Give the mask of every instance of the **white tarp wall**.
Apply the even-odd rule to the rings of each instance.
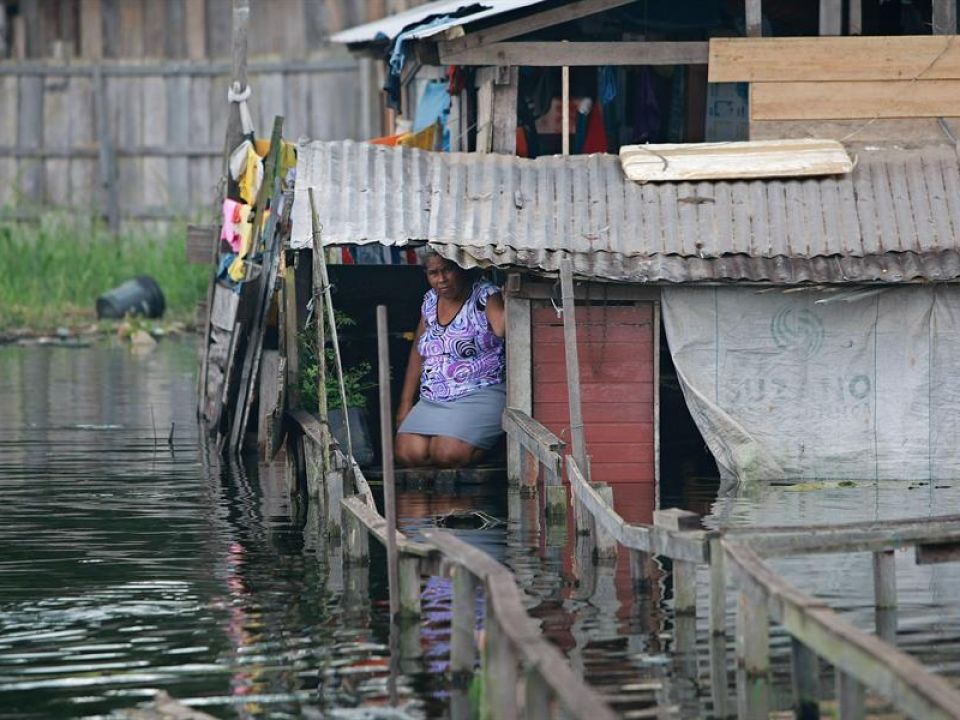
[[[960,284],[859,289],[664,288],[662,319],[687,406],[724,476],[742,481],[820,479],[952,479],[960,476]]]

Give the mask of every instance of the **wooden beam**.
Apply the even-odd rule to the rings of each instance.
[[[842,32],[843,8],[843,0],[819,0],[819,34],[822,36],[839,36]]]
[[[628,4],[634,0],[578,0],[553,9],[533,14],[525,17],[471,33],[465,36],[449,42],[448,46],[451,52],[458,52],[515,37],[605,11]]]
[[[751,119],[759,120],[808,119],[850,119],[948,117],[957,112],[956,98],[960,96],[960,80],[933,80],[920,82],[904,81],[838,82],[752,83],[750,101]]]
[[[762,37],[762,17],[761,0],[745,0],[745,34],[749,37]]]
[[[932,0],[932,32],[936,35],[952,35],[956,34],[958,30],[957,15],[957,0]]]
[[[848,36],[858,36],[862,34],[863,21],[862,20],[862,0],[848,0],[849,4],[848,9]]]
[[[499,82],[495,80],[493,84],[492,111],[492,150],[496,153],[508,155],[516,155],[517,103],[519,79],[519,67],[511,67],[498,67],[496,71],[505,70],[505,81]]]
[[[574,457],[589,481],[589,466],[586,453],[585,438],[582,410],[575,307],[572,264],[569,258],[565,257],[560,262],[560,275],[563,315],[565,357],[571,437]]]
[[[929,80],[960,78],[960,44],[955,37],[916,36],[884,37],[869,37],[717,38],[709,41],[708,82],[773,82],[812,81]]]
[[[474,65],[480,66],[493,65],[536,66],[545,67],[614,65],[629,66],[706,64],[708,60],[708,42],[563,42],[541,41],[495,43],[461,51],[454,51],[451,47],[454,41],[439,42],[440,60],[441,64]]]

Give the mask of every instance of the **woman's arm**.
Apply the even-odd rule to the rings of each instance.
[[[505,336],[505,311],[502,293],[498,292],[487,297],[486,312],[488,321],[495,335],[501,338]]]
[[[402,390],[396,415],[396,420],[398,428],[412,408],[419,384],[422,367],[422,358],[418,350],[418,342],[425,330],[424,321],[421,316],[412,344],[410,352]]]

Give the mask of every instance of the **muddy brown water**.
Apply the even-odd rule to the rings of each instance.
[[[284,490],[283,468],[223,463],[201,446],[194,418],[197,359],[192,341],[166,341],[144,356],[110,343],[81,348],[0,346],[0,718],[103,717],[144,702],[160,688],[205,712],[225,718],[357,717],[383,715],[391,684],[383,557],[375,548],[369,572],[344,568],[336,548],[315,531],[317,508],[292,500]],[[704,620],[698,626],[698,657],[675,656],[669,575],[662,573],[651,592],[635,593],[623,562],[579,576],[570,559],[570,529],[545,527],[535,502],[495,487],[442,488],[400,492],[398,512],[403,528],[413,536],[446,513],[476,508],[505,521],[495,527],[454,531],[512,567],[525,591],[528,610],[549,637],[625,717],[640,717],[658,706],[672,717],[706,717],[712,713]],[[802,493],[768,486],[718,498],[716,480],[688,480],[665,493],[665,501],[704,512],[707,525],[796,524],[925,516],[959,511],[957,484],[864,484]],[[960,675],[960,574],[956,565],[915,566],[909,552],[897,553],[900,645],[946,675]],[[450,590],[446,582],[432,578],[425,585],[423,623],[407,631],[402,657],[392,665],[400,708],[411,717],[467,716],[469,701],[445,680]],[[871,559],[869,553],[785,559],[775,565],[802,589],[824,597],[860,627],[873,626]],[[773,632],[778,706],[786,706],[786,637]]]

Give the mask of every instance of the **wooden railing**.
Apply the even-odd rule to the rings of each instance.
[[[655,511],[653,526],[628,524],[614,511],[611,487],[589,482],[575,460],[567,456],[567,473],[574,501],[577,531],[588,547],[577,552],[598,561],[615,556],[620,545],[630,550],[633,575],[642,574],[645,563],[637,561],[649,553],[673,560],[674,606],[678,649],[694,647],[695,624],[698,564],[709,564],[711,680],[715,718],[733,715],[727,693],[725,591],[728,565],[738,592],[735,651],[737,666],[735,716],[744,720],[767,719],[770,712],[771,671],[769,641],[769,621],[779,622],[791,637],[792,685],[796,718],[820,718],[818,657],[836,668],[836,696],[841,720],[863,718],[866,689],[882,696],[899,710],[917,718],[960,718],[960,691],[896,647],[896,587],[892,550],[915,545],[917,563],[960,561],[960,516],[898,521],[797,527],[734,528],[721,531],[703,531],[697,515],[676,509]],[[859,630],[818,599],[800,592],[764,563],[761,556],[834,552],[873,552],[877,635]]]
[[[896,708],[914,718],[960,718],[960,692],[948,682],[896,647],[896,582],[893,551],[914,545],[917,563],[959,561],[960,515],[928,519],[784,528],[731,529],[720,542],[723,557],[737,586],[736,651],[738,666],[738,710],[741,718],[767,718],[770,706],[769,619],[781,625],[791,637],[792,676],[795,707],[807,717],[819,717],[818,657],[827,660],[836,670],[836,693],[840,719],[864,717],[865,690],[870,690],[888,699]],[[764,563],[762,556],[834,552],[873,552],[876,635],[868,634],[845,621],[823,602],[794,588]]]
[[[513,574],[490,556],[443,531],[424,532],[427,542],[416,542],[397,532],[399,608],[401,616],[418,617],[421,610],[421,576],[440,575],[453,578],[453,597],[451,638],[451,671],[456,675],[473,674],[478,651],[475,608],[476,592],[481,590],[485,599],[483,673],[483,703],[495,719],[564,717],[582,720],[613,720],[616,716],[603,700],[574,672],[560,652],[543,637],[533,620],[527,615]],[[342,537],[345,563],[360,566],[369,562],[369,537],[387,546],[387,521],[378,511],[361,469],[341,452],[320,420],[305,411],[291,412],[288,454],[304,466],[306,492],[323,504],[325,531]],[[344,487],[354,492],[345,498]]]
[[[630,553],[630,566],[637,588],[649,583],[650,556],[671,559],[677,652],[696,651],[697,565],[709,565],[710,671],[714,717],[767,718],[771,709],[770,621],[781,625],[791,638],[792,687],[796,717],[815,718],[820,714],[819,658],[835,667],[839,718],[863,718],[866,691],[878,694],[912,718],[960,718],[960,691],[896,647],[896,584],[892,551],[913,546],[917,563],[960,561],[960,516],[898,521],[792,527],[729,528],[722,531],[704,531],[696,514],[676,509],[656,510],[653,525],[627,523],[613,508],[613,488],[589,481],[576,461],[568,455],[566,462],[577,530],[577,567],[610,560],[623,548]],[[494,717],[613,717],[609,708],[575,675],[559,652],[543,639],[523,609],[520,591],[509,571],[487,555],[441,531],[426,533],[427,542],[415,542],[398,533],[400,609],[406,616],[420,613],[420,577],[425,574],[452,576],[454,588],[451,669],[456,673],[474,670],[476,659],[474,597],[481,587],[486,601],[486,649],[483,666],[485,699]],[[324,426],[307,412],[290,415],[302,441],[310,493],[324,499],[327,531],[342,531],[347,563],[366,563],[369,535],[386,544],[386,521],[377,511],[362,471],[325,437]],[[872,552],[873,558],[877,635],[859,630],[818,599],[796,589],[764,563],[764,557],[833,552]],[[503,423],[545,471],[529,475],[546,494],[559,478],[557,459],[564,445],[525,414],[508,409]],[[726,593],[728,574],[738,591],[735,654],[737,664],[735,705],[728,696],[726,657]],[[343,482],[356,493],[343,498]],[[318,471],[327,466],[325,481]]]
[[[521,490],[535,491],[542,481],[544,489],[547,518],[565,518],[567,511],[567,500],[565,488],[562,483],[563,461],[565,443],[538,422],[525,413],[508,407],[503,413],[502,420],[503,429],[512,442],[507,444],[520,453],[516,465],[519,469]],[[532,472],[531,463],[536,463],[536,473]]]

